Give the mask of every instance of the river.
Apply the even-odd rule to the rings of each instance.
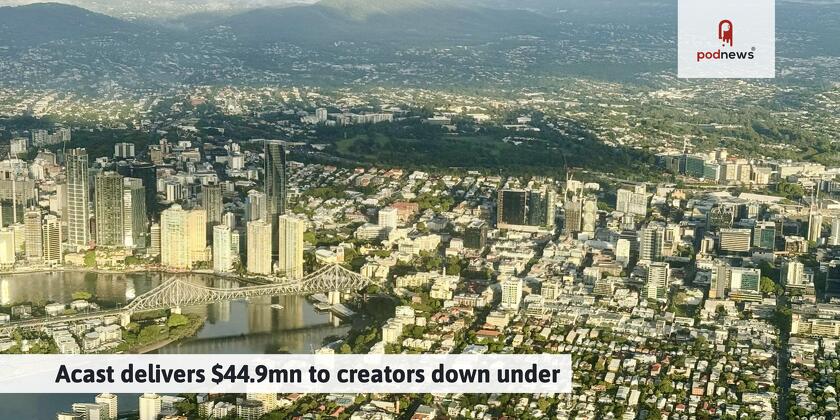
[[[339,322],[331,314],[319,312],[303,297],[270,297],[182,308],[184,312],[204,315],[207,320],[202,329],[194,336],[166,346],[155,352],[162,354],[245,354],[310,353],[329,336],[345,335],[350,327]],[[32,302],[37,305],[53,301],[69,303],[75,291],[88,291],[99,299],[124,304],[161,283],[171,274],[145,273],[109,274],[77,272],[56,272],[52,273],[0,275],[0,305],[6,306],[23,302]],[[18,395],[0,394],[0,419],[55,419],[55,412],[69,410],[72,402],[92,402],[94,396],[73,394],[61,395]],[[189,280],[217,287],[237,287],[236,282],[207,275],[183,274]],[[137,409],[137,395],[120,395],[120,411]],[[271,304],[283,305],[283,309],[274,309]]]

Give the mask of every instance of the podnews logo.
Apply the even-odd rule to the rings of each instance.
[[[755,60],[755,46],[748,51],[738,51],[730,50],[734,45],[734,26],[732,21],[728,19],[722,19],[717,26],[717,39],[722,43],[720,48],[727,48],[714,51],[708,51],[698,50],[696,54],[696,62],[707,60]]]

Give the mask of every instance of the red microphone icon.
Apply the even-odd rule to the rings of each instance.
[[[724,44],[728,43],[731,47],[733,44],[733,26],[731,20],[724,19],[719,22],[718,33],[718,37]]]

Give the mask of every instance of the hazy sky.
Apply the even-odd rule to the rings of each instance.
[[[233,11],[259,7],[283,6],[293,4],[314,3],[318,0],[46,0],[49,1],[74,5],[90,10],[114,16],[125,17],[175,17],[187,14],[206,12]],[[46,1],[20,0],[0,0],[0,6],[13,6],[44,2]]]

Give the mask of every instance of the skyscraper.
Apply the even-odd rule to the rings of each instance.
[[[213,227],[213,267],[215,272],[222,273],[226,273],[231,271],[233,267],[233,248],[232,244],[233,240],[232,230],[226,225],[220,224]]]
[[[582,229],[582,203],[575,198],[566,201],[564,205],[565,220],[564,221],[564,233],[568,235],[580,232]]]
[[[161,213],[161,264],[170,268],[185,269],[191,269],[194,263],[205,260],[206,242],[206,231],[205,214],[203,210],[186,210],[176,204]]]
[[[752,242],[755,247],[771,250],[775,249],[776,226],[774,222],[770,221],[765,221],[763,222],[759,222],[755,225],[754,229]]]
[[[651,263],[648,269],[647,279],[645,287],[646,291],[646,295],[648,299],[661,300],[667,299],[667,295],[669,286],[669,264],[665,263]]]
[[[145,188],[139,178],[125,178],[123,188],[123,216],[124,246],[131,248],[146,248],[148,245],[148,220],[145,200],[146,200]]]
[[[506,309],[517,310],[522,299],[523,291],[523,281],[519,278],[510,276],[500,280],[501,294],[501,306]]]
[[[597,205],[597,199],[594,197],[586,197],[583,202],[582,217],[582,232],[594,233],[597,227],[598,218],[597,213],[598,208]]]
[[[40,262],[43,257],[42,216],[40,210],[29,210],[24,215],[25,237],[25,255],[28,261],[33,262]]]
[[[639,261],[658,261],[662,256],[662,252],[664,241],[664,227],[662,226],[651,224],[640,231]]]
[[[821,236],[823,217],[819,210],[812,208],[809,214],[808,225],[808,232],[807,241],[818,243]]]
[[[245,216],[246,222],[248,221],[263,220],[268,221],[267,198],[265,193],[254,190],[250,190],[247,195],[246,199]]]
[[[272,260],[271,239],[272,225],[264,220],[256,220],[247,223],[247,247],[246,251],[247,255],[247,270],[252,273],[266,275],[270,274],[272,270]]]
[[[97,175],[95,179],[95,203],[96,229],[96,240],[97,246],[113,247],[124,246],[125,242],[123,235],[124,231],[123,214],[124,209],[123,198],[123,177],[114,172],[106,172]]]
[[[62,255],[62,231],[59,218],[52,214],[43,217],[42,230],[43,260],[46,265],[56,265],[61,264],[63,260]]]
[[[157,170],[154,164],[146,162],[132,162],[130,169],[130,177],[141,179],[145,194],[145,203],[148,220],[157,220],[155,216],[158,210],[157,193]]]
[[[0,268],[10,268],[14,266],[16,260],[15,239],[14,231],[10,228],[0,228]]]
[[[86,249],[90,244],[90,225],[89,194],[88,161],[88,156],[85,148],[77,148],[69,151],[66,157],[67,187],[66,204],[68,239],[68,245],[77,249]]]
[[[398,224],[398,209],[391,207],[386,207],[379,210],[378,215],[378,225],[385,228],[395,229]]]
[[[287,277],[297,279],[303,278],[303,250],[304,242],[303,238],[306,230],[306,221],[292,216],[285,215],[278,217],[279,247],[278,274]]]
[[[265,191],[267,199],[267,210],[270,216],[275,216],[284,215],[286,211],[287,185],[287,172],[286,153],[285,148],[282,143],[275,141],[267,141],[264,148],[265,160]]]
[[[201,189],[202,191],[202,206],[206,213],[207,222],[211,227],[221,223],[223,210],[223,198],[221,185],[216,184],[214,185],[203,185]]]

